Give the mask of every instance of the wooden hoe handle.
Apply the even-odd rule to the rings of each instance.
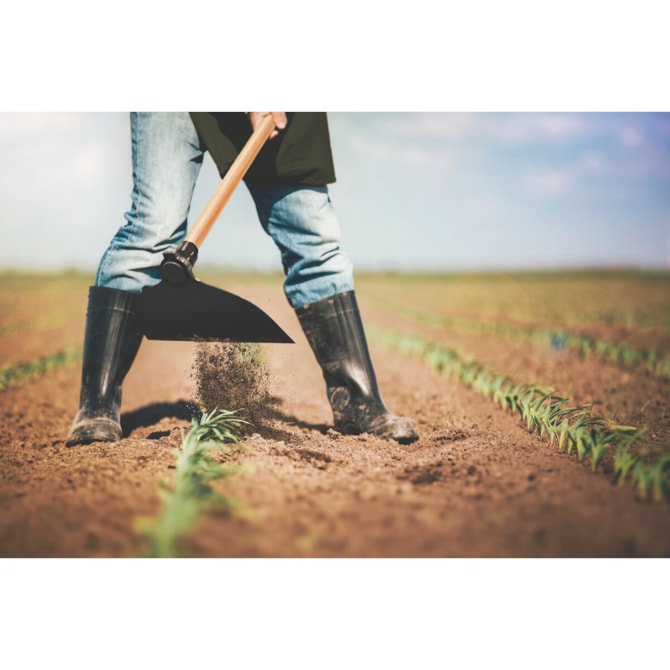
[[[270,113],[262,118],[259,124],[231,166],[207,204],[186,236],[185,241],[193,243],[196,247],[200,247],[236,188],[239,184],[275,127],[274,120]]]

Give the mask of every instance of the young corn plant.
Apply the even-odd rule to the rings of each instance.
[[[627,345],[598,340],[587,334],[572,334],[562,329],[554,330],[544,328],[517,326],[504,323],[494,323],[472,319],[458,319],[448,316],[436,316],[416,308],[411,308],[392,301],[383,301],[396,312],[401,312],[415,321],[429,325],[439,325],[463,332],[488,333],[507,338],[524,338],[538,345],[547,346],[555,350],[572,350],[578,353],[583,359],[595,354],[614,365],[627,367],[639,365],[643,365],[653,374],[670,377],[670,355],[662,355],[653,350],[639,349]]]
[[[80,359],[82,354],[82,347],[78,347],[68,350],[62,350],[50,355],[44,356],[38,359],[13,366],[6,366],[0,369],[0,391],[4,390],[9,385],[29,380],[74,362]]]
[[[632,469],[636,464],[639,459],[630,453],[630,447],[626,442],[622,442],[617,445],[614,457],[614,480],[618,482],[620,485],[624,483]]]
[[[651,488],[653,497],[656,502],[660,502],[665,498],[670,498],[670,456],[665,456],[649,467],[650,475],[652,482]]]
[[[614,479],[621,485],[630,477],[631,482],[636,489],[638,494],[644,501],[652,497],[654,501],[659,502],[665,499],[670,499],[670,456],[663,456],[657,462],[649,464],[644,463],[641,457],[635,456],[630,452],[631,446],[645,433],[646,429],[637,430],[633,427],[619,426],[626,435],[617,446],[614,458]]]
[[[182,438],[181,448],[172,451],[176,459],[174,485],[161,481],[159,494],[163,503],[162,513],[154,520],[140,519],[136,525],[137,531],[144,537],[148,546],[146,557],[157,558],[175,557],[180,554],[184,537],[202,515],[214,510],[228,512],[234,508],[233,501],[214,490],[210,484],[214,481],[227,477],[241,470],[240,466],[223,466],[212,457],[214,451],[227,452],[226,444],[232,443],[241,448],[238,441],[238,432],[240,425],[247,422],[234,416],[234,412],[216,409],[209,413],[203,413],[200,418],[194,417],[191,422],[191,428]]]
[[[632,472],[631,479],[633,486],[635,486],[639,497],[645,500],[649,498],[652,492],[653,486],[653,477],[649,467],[648,469],[642,461],[638,460],[635,465]]]
[[[636,488],[638,494],[641,499],[647,500],[651,497],[654,501],[659,502],[670,497],[670,456],[666,456],[651,464],[644,464],[641,459],[636,459],[632,468],[631,481]]]
[[[614,458],[615,478],[623,482],[631,472],[631,480],[641,497],[648,499],[651,495],[657,500],[670,496],[670,457],[663,458],[655,464],[645,465],[637,458],[630,455],[631,448],[644,435],[645,431],[591,416],[590,405],[568,406],[568,400],[557,395],[547,386],[513,384],[506,376],[489,371],[475,360],[464,360],[456,351],[441,349],[437,344],[424,342],[420,337],[369,327],[368,332],[371,338],[402,352],[420,356],[432,369],[455,378],[493,400],[503,409],[519,415],[529,432],[536,432],[569,454],[574,451],[581,462],[590,455],[592,470],[596,470],[612,449],[616,449]]]

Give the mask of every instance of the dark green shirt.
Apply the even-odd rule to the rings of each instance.
[[[245,176],[245,181],[256,182],[271,182],[281,184],[319,186],[335,182],[335,175],[326,112],[287,112],[287,127],[275,138],[266,142]],[[213,159],[222,178],[253,131],[248,116],[240,112],[190,112],[191,117],[201,140]]]

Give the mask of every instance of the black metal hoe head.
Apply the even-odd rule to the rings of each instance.
[[[159,284],[144,289],[138,299],[137,316],[140,327],[148,339],[186,341],[221,341],[244,342],[289,343],[294,342],[276,322],[254,304],[229,292],[201,282],[194,277],[192,268],[197,256],[197,246],[185,241],[176,251],[165,253],[162,265],[163,280]]]

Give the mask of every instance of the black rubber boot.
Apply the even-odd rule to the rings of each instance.
[[[334,415],[334,426],[337,431],[348,434],[368,433],[407,444],[419,438],[414,425],[410,419],[393,415],[386,407],[381,398],[369,352],[354,290],[320,300],[295,310],[307,339],[323,372],[328,396]]]
[[[136,294],[114,289],[92,286],[89,290],[88,308],[84,341],[80,408],[74,420],[65,445],[70,446],[100,441],[117,442],[122,436],[120,421],[121,385],[137,354],[143,337],[135,322],[135,304]]]

